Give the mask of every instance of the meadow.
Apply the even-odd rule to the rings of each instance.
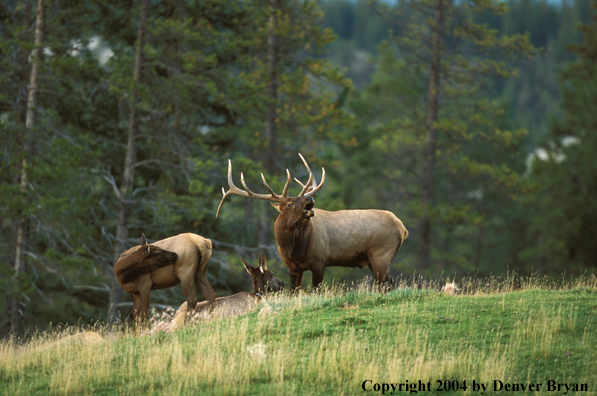
[[[597,276],[591,275],[567,281],[554,282],[546,279],[528,278],[488,279],[454,294],[442,292],[439,284],[402,284],[395,290],[381,295],[366,281],[354,288],[334,286],[316,294],[305,292],[298,296],[278,295],[267,298],[266,306],[275,313],[265,315],[258,310],[245,316],[188,326],[173,332],[158,332],[140,337],[128,330],[110,334],[102,325],[91,328],[95,333],[81,333],[81,328],[54,329],[21,343],[6,340],[0,343],[0,394],[13,395],[47,394],[150,395],[291,395],[464,394],[552,395],[597,393]],[[79,333],[79,337],[63,338],[72,333]],[[574,392],[574,385],[587,391]],[[86,341],[84,334],[96,336]]]

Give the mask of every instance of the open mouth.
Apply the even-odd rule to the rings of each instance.
[[[305,207],[304,212],[306,217],[310,217],[314,216],[314,209],[313,211],[314,204],[312,203],[308,203]]]

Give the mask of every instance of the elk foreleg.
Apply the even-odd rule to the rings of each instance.
[[[138,321],[139,321],[141,309],[141,298],[139,294],[140,293],[134,293],[132,294],[133,300],[133,309],[132,313],[134,328],[136,331]]]
[[[319,291],[319,287],[323,280],[324,276],[325,269],[323,268],[321,269],[312,269],[312,286],[314,291]]]
[[[140,298],[140,311],[139,318],[141,326],[146,324],[147,317],[149,313],[149,309],[151,293],[151,289],[152,288],[148,287],[141,290],[139,294]]]
[[[299,290],[301,288],[304,274],[304,272],[296,272],[290,271],[291,292],[292,293],[298,292],[298,288]]]

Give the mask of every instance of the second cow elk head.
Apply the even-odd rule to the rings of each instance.
[[[293,291],[301,286],[305,270],[313,272],[313,287],[317,288],[322,281],[326,267],[334,266],[363,268],[369,267],[380,286],[391,286],[389,275],[389,267],[391,261],[408,235],[408,231],[400,220],[391,212],[380,210],[344,210],[332,212],[314,208],[314,194],[320,190],[325,181],[325,171],[322,167],[322,179],[318,185],[305,159],[299,154],[309,174],[308,182],[304,184],[295,178],[296,182],[301,186],[301,191],[297,197],[287,197],[291,175],[286,169],[287,179],[281,195],[276,194],[268,184],[262,174],[263,183],[270,194],[256,194],[249,189],[241,172],[241,182],[245,190],[236,187],[232,180],[232,166],[229,160],[228,175],[229,191],[223,190],[223,197],[218,208],[218,215],[226,198],[231,195],[236,195],[275,202],[274,206],[280,213],[274,225],[275,237],[278,244],[278,250],[285,264],[290,270],[291,287]]]
[[[276,277],[272,271],[268,270],[266,257],[262,254],[259,260],[259,267],[253,267],[242,259],[241,259],[247,271],[251,276],[253,289],[253,293],[263,295],[267,293],[273,293],[282,290],[285,285],[283,281]]]

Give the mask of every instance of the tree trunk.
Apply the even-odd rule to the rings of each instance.
[[[269,0],[269,5],[271,14],[269,18],[268,27],[267,53],[268,71],[268,81],[266,93],[268,101],[265,117],[264,136],[266,144],[266,152],[264,158],[264,164],[267,171],[271,173],[275,172],[276,152],[276,127],[278,92],[278,57],[277,28],[278,23],[276,14],[279,8],[278,0]]]
[[[264,137],[266,148],[263,158],[263,162],[266,170],[270,175],[274,175],[276,170],[277,155],[276,132],[276,126],[278,94],[278,47],[277,30],[278,24],[277,17],[277,13],[279,9],[279,0],[269,0],[270,15],[268,25],[267,55],[268,69],[268,82],[266,92],[268,102],[265,114]],[[271,235],[271,231],[273,224],[273,217],[267,209],[259,217],[259,222],[258,245],[266,245],[270,243]]]
[[[28,168],[29,158],[32,154],[34,140],[31,135],[36,123],[36,112],[38,73],[38,64],[41,45],[43,41],[43,34],[45,14],[43,0],[38,0],[35,34],[35,47],[31,54],[32,65],[30,74],[26,115],[25,121],[26,135],[23,140],[23,150],[21,162],[21,171],[19,184],[22,196],[25,196],[28,183]],[[9,300],[7,310],[9,312],[8,319],[10,323],[10,335],[19,336],[23,331],[24,314],[26,307],[25,299],[21,298],[20,288],[23,276],[27,270],[24,254],[28,244],[29,226],[29,220],[27,214],[21,212],[17,217],[15,231],[15,240],[12,283],[11,288],[12,296]]]
[[[128,139],[125,157],[125,162],[123,172],[123,181],[120,188],[119,203],[119,210],[116,234],[117,241],[115,245],[114,257],[113,261],[116,262],[120,256],[125,250],[125,242],[128,237],[128,219],[130,212],[130,200],[134,185],[135,167],[137,147],[138,115],[136,110],[138,98],[138,95],[135,90],[131,93],[128,131]],[[145,25],[148,0],[143,0],[141,6],[138,30],[137,44],[136,48],[133,80],[135,85],[141,81],[143,57],[143,50],[145,30]],[[114,322],[117,318],[117,307],[122,302],[123,292],[113,272],[112,273],[112,282],[110,290],[110,300],[108,316],[110,323]]]
[[[418,249],[418,269],[422,270],[429,267],[431,240],[432,223],[430,213],[430,208],[433,196],[434,188],[434,174],[436,142],[436,129],[434,124],[437,120],[438,114],[438,101],[440,85],[442,38],[442,28],[444,8],[443,0],[435,0],[435,7],[433,33],[432,37],[429,90],[429,96],[427,108],[426,131],[426,140],[424,150],[423,174],[422,183],[423,190],[422,195],[423,216],[420,222],[420,237]]]

